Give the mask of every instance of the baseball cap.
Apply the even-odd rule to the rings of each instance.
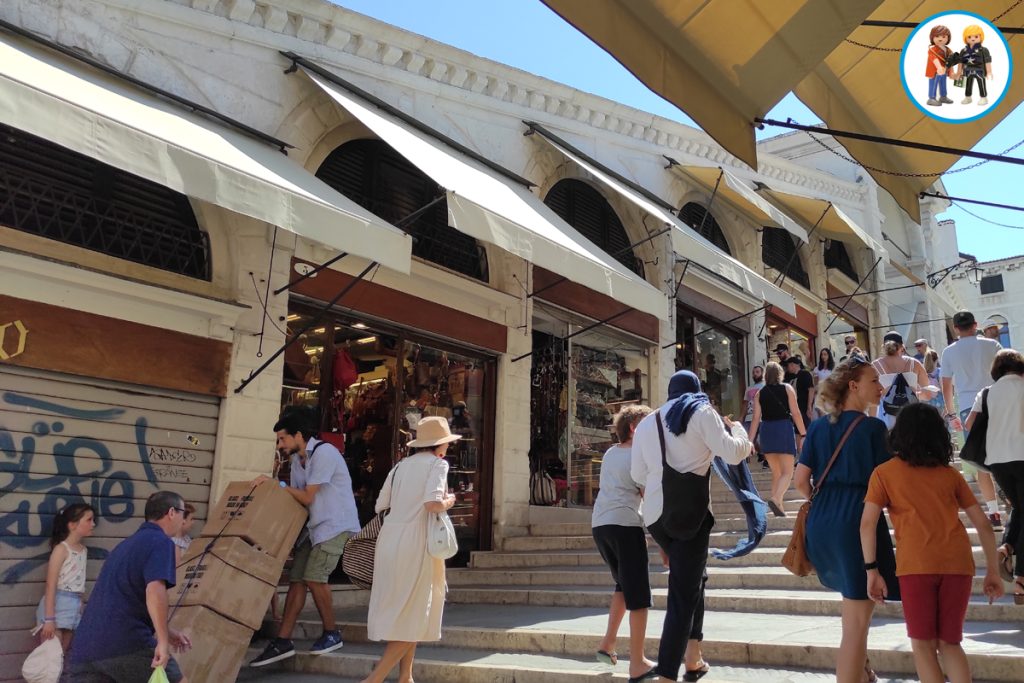
[[[929,345],[927,340],[922,338],[915,341],[914,343],[914,347],[922,345],[925,346]]]
[[[953,315],[953,323],[955,327],[962,328],[970,327],[972,325],[976,323],[976,319],[972,313],[968,311],[960,311]]]
[[[782,351],[789,351],[789,347],[785,344],[784,344],[779,343],[775,348],[773,352],[778,353]]]
[[[901,345],[904,343],[903,337],[898,332],[894,331],[890,331],[883,336],[883,342],[889,342],[891,341]]]

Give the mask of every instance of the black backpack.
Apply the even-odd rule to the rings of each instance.
[[[882,399],[881,402],[884,414],[895,417],[900,411],[904,407],[909,404],[919,402],[915,393],[911,388],[903,373],[897,373],[892,384]]]

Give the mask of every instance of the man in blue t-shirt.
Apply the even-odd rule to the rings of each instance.
[[[339,563],[346,541],[360,529],[350,473],[342,455],[332,444],[317,439],[319,422],[315,411],[306,407],[287,406],[274,426],[278,451],[291,455],[290,471],[291,486],[278,482],[295,500],[308,508],[308,537],[298,542],[294,552],[283,616],[277,636],[249,666],[260,667],[294,656],[296,647],[290,638],[305,601],[308,590],[321,617],[323,633],[311,646],[310,653],[320,655],[339,649],[343,643],[334,618],[332,596],[328,579]],[[261,475],[253,482],[258,485],[270,479]]]
[[[147,680],[155,667],[163,666],[171,683],[185,683],[185,679],[170,653],[172,647],[179,652],[192,647],[188,637],[168,627],[168,588],[175,585],[175,552],[171,537],[181,533],[185,514],[184,501],[180,495],[169,491],[160,491],[150,496],[145,505],[145,521],[136,532],[118,545],[105,562],[87,603],[71,647],[69,670],[71,683],[136,683]]]

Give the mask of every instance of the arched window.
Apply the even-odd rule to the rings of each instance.
[[[707,212],[705,208],[698,203],[690,202],[683,206],[679,214],[680,218],[702,236],[722,251],[731,255],[731,250],[723,232],[713,215]]]
[[[795,237],[785,230],[780,228],[764,226],[762,237],[762,259],[764,264],[780,272],[785,272],[786,278],[809,288],[809,278],[801,262],[798,252],[799,242]]]
[[[999,338],[998,340],[1004,349],[1008,349],[1012,348],[1008,322],[1007,318],[999,314],[995,314],[987,317],[999,326]]]
[[[835,268],[854,281],[859,281],[859,277],[845,246],[841,241],[835,240],[829,240],[824,251],[824,263],[827,268]]]
[[[631,243],[624,227],[617,215],[603,195],[585,182],[574,179],[562,179],[550,190],[543,201],[564,220],[588,239],[634,272],[642,275],[642,264],[628,247]]]
[[[198,279],[209,280],[211,276],[208,236],[199,228],[187,196],[20,130],[0,124],[0,225],[145,265]]]
[[[393,224],[421,209],[443,192],[441,188],[386,143],[376,139],[361,139],[347,142],[331,152],[316,172],[317,177],[364,208]],[[414,237],[412,249],[413,255],[467,276],[486,282],[489,278],[486,251],[471,237],[449,226],[446,200],[434,205],[415,220],[401,227]]]

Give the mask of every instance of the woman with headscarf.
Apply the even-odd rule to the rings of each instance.
[[[667,613],[664,622],[657,667],[633,681],[649,680],[676,681],[685,658],[684,681],[696,681],[708,673],[709,667],[702,657],[700,647],[703,637],[704,589],[710,532],[715,520],[709,510],[705,511],[695,535],[688,538],[675,538],[666,531],[662,518],[665,504],[662,486],[664,471],[662,460],[676,473],[692,473],[709,481],[713,457],[720,457],[729,464],[740,464],[750,454],[752,446],[742,425],[718,414],[701,388],[699,380],[692,372],[682,370],[674,374],[669,384],[669,402],[641,421],[634,432],[631,477],[645,488],[642,512],[644,524],[669,558],[669,584]],[[664,436],[664,452],[660,435]]]

